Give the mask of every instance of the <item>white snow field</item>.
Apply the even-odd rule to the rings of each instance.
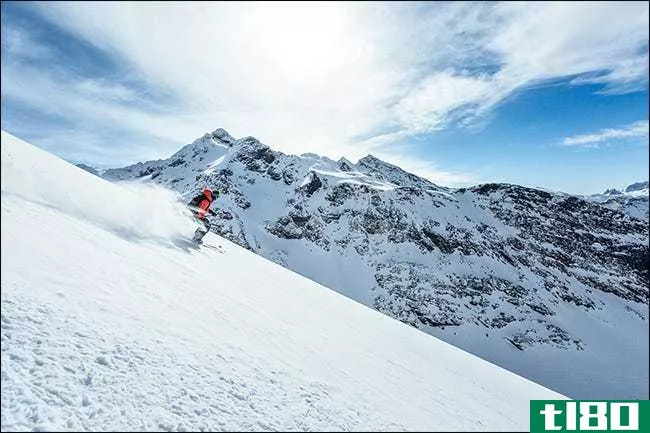
[[[566,398],[358,303],[210,233],[205,243],[224,246],[223,254],[211,248],[183,248],[183,238],[191,236],[195,225],[169,193],[149,188],[135,190],[107,182],[3,132],[1,141],[2,199],[1,340],[2,430],[193,430],[293,430],[371,430],[522,431],[528,429],[529,400]]]

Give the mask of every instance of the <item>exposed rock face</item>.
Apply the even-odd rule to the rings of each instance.
[[[74,164],[78,167],[90,173],[98,176],[100,175],[100,171],[94,167],[81,163],[77,163],[79,164]]]

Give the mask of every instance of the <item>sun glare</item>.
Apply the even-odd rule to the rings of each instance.
[[[351,33],[348,23],[348,11],[342,6],[334,4],[319,4],[297,5],[289,3],[251,5],[247,21],[247,31],[250,47],[265,63],[265,67],[273,69],[283,77],[300,80],[306,80],[323,77],[341,68],[345,62]]]

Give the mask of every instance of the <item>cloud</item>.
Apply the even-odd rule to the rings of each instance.
[[[400,124],[413,133],[429,132],[444,128],[449,121],[469,116],[475,116],[480,109],[485,109],[485,105],[499,94],[499,85],[490,76],[460,76],[444,72],[426,77],[421,83],[404,97],[397,105],[395,111]]]
[[[503,58],[504,66],[499,74],[522,80],[535,80],[581,74],[597,71],[607,71],[604,82],[615,85],[620,76],[626,75],[630,62],[647,60],[648,38],[648,5],[643,3],[601,2],[596,4],[574,2],[556,3],[513,3],[500,3],[498,7],[502,27],[495,34],[488,46]],[[643,79],[642,70],[635,70],[636,78]]]
[[[646,51],[645,55],[620,61],[617,68],[611,71],[592,74],[588,74],[578,77],[570,82],[575,85],[588,84],[604,84],[605,88],[597,93],[614,95],[617,94],[622,94],[645,90],[648,86],[648,78],[649,71],[648,67],[649,61],[648,54]]]
[[[594,134],[578,135],[565,138],[562,142],[562,146],[574,146],[595,147],[599,147],[600,144],[611,140],[631,138],[647,138],[649,131],[649,124],[648,120],[641,120],[622,128],[616,129],[610,128],[604,129]]]
[[[445,30],[450,30],[457,58],[445,54],[446,71],[435,70],[419,80],[396,106],[395,113],[402,126],[416,133],[435,130],[453,125],[455,120],[482,117],[516,91],[566,77],[576,77],[570,82],[575,85],[596,83],[605,85],[604,93],[617,94],[648,89],[648,3],[601,2],[596,7],[587,3],[535,3],[507,2],[478,7],[474,4],[468,10],[456,9],[463,18],[447,19]],[[441,22],[436,9],[422,19],[426,26],[434,27]],[[438,45],[433,42],[420,54],[428,58],[439,58]],[[478,66],[469,59],[469,54],[479,59]],[[458,122],[462,126],[473,122]]]
[[[580,3],[443,3],[396,5],[376,3],[138,3],[46,2],[26,5],[43,18],[111,56],[123,69],[119,75],[139,77],[146,87],[110,76],[87,76],[72,67],[38,68],[16,61],[7,73],[3,56],[3,98],[10,97],[43,111],[115,130],[121,128],[143,138],[135,142],[157,156],[164,156],[142,137],[149,135],[152,143],[166,142],[165,152],[222,125],[235,136],[253,135],[286,153],[313,152],[337,158],[344,155],[352,160],[368,153],[398,155],[411,136],[479,123],[514,92],[556,78],[569,77],[573,84],[598,83],[609,93],[622,93],[647,88],[648,64],[648,6],[647,2],[586,4]],[[13,37],[14,57],[38,45],[24,33]],[[434,162],[418,163],[416,172],[440,173]],[[172,95],[173,103],[160,104],[151,96],[160,93]]]
[[[84,121],[105,127],[111,126],[145,133],[161,138],[181,140],[185,141],[190,132],[187,121],[174,121],[175,115],[163,112],[153,113],[128,104],[136,98],[136,92],[121,85],[78,76],[68,71],[52,69],[47,70],[34,66],[8,64],[2,70],[3,79],[2,96],[32,106],[38,107],[40,112],[55,116],[63,116]]]
[[[53,55],[51,50],[37,41],[33,36],[17,27],[12,25],[6,24],[3,19],[2,26],[2,46],[3,56],[6,58],[12,57],[12,58],[32,60],[32,59],[45,60],[50,60]]]

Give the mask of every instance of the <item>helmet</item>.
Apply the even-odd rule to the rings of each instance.
[[[208,199],[212,200],[214,196],[213,197],[213,192],[209,187],[205,187],[207,188],[204,188],[203,193]]]

